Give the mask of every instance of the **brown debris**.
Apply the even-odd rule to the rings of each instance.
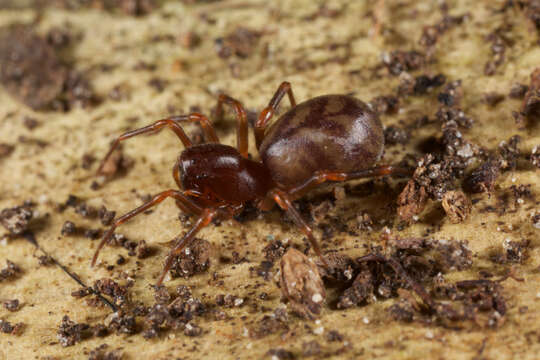
[[[461,191],[448,191],[443,195],[442,204],[444,210],[452,223],[456,224],[464,221],[470,214],[472,205],[470,199]]]
[[[269,262],[273,263],[281,258],[285,253],[289,247],[289,245],[287,244],[283,244],[280,240],[276,240],[274,241],[273,241],[263,249],[264,255],[265,253],[265,257]]]
[[[325,288],[316,265],[312,262],[301,252],[293,248],[290,248],[281,259],[281,270],[280,285],[283,296],[289,300],[292,308],[299,316],[310,319],[314,319],[320,315],[326,296]]]
[[[398,75],[405,71],[407,72],[416,70],[420,68],[424,65],[426,61],[425,56],[421,53],[417,51],[400,51],[396,50],[391,52],[388,54],[383,54],[382,59],[383,64],[387,67],[388,70],[391,75]]]
[[[155,0],[116,0],[114,5],[119,7],[126,15],[137,16],[141,16],[146,15],[152,12],[156,6]]]
[[[523,263],[528,257],[528,249],[530,244],[530,240],[514,241],[508,239],[503,242],[502,247],[502,252],[497,252],[492,254],[491,259],[493,261],[500,264],[515,263]]]
[[[514,83],[511,88],[509,93],[508,96],[513,99],[523,99],[528,90],[528,86],[523,84],[518,83]]]
[[[492,193],[494,188],[495,182],[498,177],[500,173],[500,159],[494,157],[490,157],[490,158],[478,167],[466,178],[465,178],[463,186],[469,192],[474,193],[478,193],[485,192]]]
[[[501,157],[502,158],[500,164],[501,170],[507,171],[511,171],[516,169],[517,165],[517,161],[520,156],[520,152],[518,146],[521,141],[521,137],[518,135],[514,135],[506,141],[502,141],[499,145],[498,149]]]
[[[90,336],[89,330],[90,326],[84,323],[76,323],[70,319],[66,314],[62,320],[57,332],[57,337],[61,345],[65,347],[71,346]]]
[[[462,14],[464,15],[456,16],[444,15],[443,19],[439,22],[433,25],[425,26],[422,33],[421,37],[419,41],[420,45],[427,47],[433,47],[437,42],[440,36],[453,27],[462,24],[464,20],[470,16],[467,14]]]
[[[119,334],[126,334],[131,335],[137,333],[138,329],[136,321],[134,315],[127,314],[120,311],[121,312],[115,313],[109,325],[109,330],[115,331]]]
[[[6,280],[11,280],[15,278],[17,276],[22,273],[22,271],[19,266],[9,260],[6,260],[6,262],[7,266],[3,269],[0,272],[0,282]]]
[[[516,119],[519,128],[524,128],[540,121],[540,68],[536,68],[531,75],[531,80],[529,88],[525,95],[520,111]]]
[[[273,359],[284,360],[292,360],[295,358],[293,353],[284,349],[270,349],[266,354]]]
[[[19,235],[26,231],[29,223],[33,216],[33,212],[30,207],[25,205],[21,205],[13,208],[9,208],[3,209],[0,213],[0,222],[10,233],[15,235]]]
[[[440,107],[435,116],[439,122],[443,124],[447,124],[448,122],[453,121],[461,127],[466,128],[470,128],[474,125],[474,120],[466,115],[461,109],[452,107],[447,107],[444,106]]]
[[[462,82],[461,80],[456,80],[446,84],[442,91],[438,95],[437,100],[443,105],[449,107],[457,106],[460,102],[463,95]]]
[[[303,356],[306,357],[311,357],[321,355],[322,352],[320,344],[315,340],[311,340],[313,341],[303,343],[302,348]]]
[[[262,33],[243,27],[237,27],[235,30],[223,37],[217,38],[215,41],[215,48],[218,56],[225,59],[234,55],[241,58],[247,58],[254,52],[257,44]]]
[[[441,86],[445,83],[446,77],[442,74],[438,74],[433,76],[426,75],[422,75],[418,76],[414,79],[413,94],[416,95],[423,95],[429,93],[433,89]]]
[[[115,304],[119,306],[125,306],[128,300],[128,292],[126,286],[121,286],[117,283],[111,279],[107,278],[103,278],[95,281],[93,287],[96,292],[113,297]]]
[[[11,300],[5,300],[3,303],[4,308],[9,311],[12,312],[18,311],[20,308],[20,303],[18,299],[15,299]]]
[[[9,144],[4,143],[0,143],[0,159],[4,157],[6,157],[12,153],[14,149],[14,146]]]
[[[174,278],[181,277],[188,278],[196,274],[204,272],[209,268],[212,250],[212,246],[208,241],[200,239],[194,239],[174,261],[170,271],[171,276]]]
[[[25,324],[21,322],[22,323],[17,323],[14,325],[7,321],[0,319],[0,332],[7,334],[14,335],[20,335],[25,326]]]
[[[420,186],[412,179],[411,179],[400,194],[397,201],[398,207],[398,215],[402,220],[407,221],[411,221],[416,216],[422,212],[425,207],[427,200],[427,195],[426,190],[424,186]]]
[[[494,92],[484,93],[483,99],[486,104],[491,107],[494,107],[506,98],[504,94],[502,94]]]
[[[339,309],[344,309],[359,305],[366,302],[370,302],[372,298],[374,291],[374,279],[370,271],[365,267],[356,277],[351,286],[345,290],[338,300],[337,307]]]
[[[496,70],[504,61],[507,47],[511,47],[513,45],[513,41],[507,36],[511,29],[511,25],[502,25],[494,30],[493,32],[487,35],[486,40],[487,41],[491,42],[491,47],[492,59],[485,64],[484,71],[485,76],[491,76],[495,74]]]
[[[389,146],[393,145],[398,144],[404,145],[408,143],[410,139],[410,135],[407,130],[394,125],[391,125],[384,129],[385,145]]]
[[[90,351],[89,357],[88,360],[121,360],[123,356],[122,353],[121,349],[117,349],[108,351],[109,346],[107,344],[103,344]]]
[[[540,169],[540,145],[536,145],[531,151],[530,160],[533,165]]]
[[[399,108],[399,98],[393,95],[385,95],[376,97],[369,102],[369,106],[373,109],[373,111],[380,115],[383,114],[394,114],[398,112]]]
[[[102,205],[98,212],[98,215],[102,224],[102,225],[107,226],[111,225],[115,217],[116,213],[115,211],[108,211],[106,207]]]
[[[57,57],[54,49],[48,44],[46,40],[34,34],[29,27],[19,25],[3,31],[0,40],[0,81],[11,95],[34,110],[40,110],[50,105],[52,101],[58,97],[62,91],[64,83],[67,77],[67,70]]]
[[[133,159],[123,154],[122,148],[120,145],[111,155],[104,164],[102,168],[100,173],[108,177],[112,177],[116,175],[123,175],[132,167],[134,163]]]

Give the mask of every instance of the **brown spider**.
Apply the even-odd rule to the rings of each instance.
[[[175,259],[202,228],[208,225],[215,218],[229,219],[241,213],[246,202],[252,202],[263,211],[270,210],[275,203],[288,214],[304,233],[322,262],[327,265],[311,229],[291,202],[325,181],[338,181],[393,174],[408,174],[407,169],[391,166],[372,167],[379,160],[384,148],[383,128],[376,114],[362,101],[348,95],[328,95],[316,97],[297,105],[289,83],[283,82],[256,121],[254,130],[257,147],[261,160],[255,161],[248,158],[248,126],[246,114],[240,102],[226,95],[220,95],[216,108],[217,118],[222,116],[224,103],[235,110],[237,121],[237,148],[220,144],[214,129],[206,116],[198,113],[168,117],[147,126],[124,133],[116,139],[98,169],[99,174],[104,164],[122,140],[141,134],[156,132],[167,126],[174,131],[185,147],[173,167],[173,176],[180,190],[170,189],[157,194],[149,201],[118,218],[104,236],[97,248],[92,260],[93,267],[101,249],[109,240],[119,225],[170,197],[174,198],[178,207],[183,211],[198,216],[196,222],[183,238],[179,239],[169,253],[157,284],[160,285]],[[200,124],[209,143],[193,145],[179,124],[186,121]],[[268,124],[286,93],[292,107],[268,128]]]

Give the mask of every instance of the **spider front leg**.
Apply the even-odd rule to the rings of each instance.
[[[155,286],[160,286],[163,281],[165,276],[172,266],[174,260],[177,256],[181,254],[187,244],[196,236],[199,231],[211,223],[212,219],[218,214],[218,210],[213,208],[205,208],[199,217],[196,222],[186,235],[177,241],[175,245],[170,251],[166,259],[164,267],[160,276]]]
[[[292,91],[291,84],[285,81],[281,83],[278,89],[270,101],[267,107],[262,110],[255,125],[255,134],[257,150],[259,148],[264,136],[265,131],[268,124],[271,119],[276,111],[278,106],[285,94],[288,94],[289,100],[292,108],[296,106],[296,102]]]
[[[106,232],[96,250],[92,259],[91,266],[94,266],[97,260],[100,251],[103,247],[111,238],[116,228],[120,225],[150,208],[157,205],[167,198],[172,197],[177,200],[177,204],[182,204],[181,209],[187,212],[191,212],[191,210],[195,210],[195,212],[199,214],[203,212],[203,209],[191,199],[184,195],[184,191],[172,190],[164,191],[154,196],[151,200],[140,206],[130,211],[114,221],[114,222],[110,229]]]
[[[128,139],[135,136],[147,133],[154,133],[159,131],[165,127],[169,127],[178,137],[186,148],[192,146],[192,142],[188,137],[179,123],[187,121],[192,122],[198,122],[201,126],[207,137],[212,142],[219,142],[219,140],[214,129],[206,116],[198,113],[193,113],[188,115],[172,116],[165,119],[159,120],[151,124],[144,127],[126,132],[118,137],[111,146],[108,152],[102,161],[96,173],[100,174],[105,164],[110,156],[119,145],[121,141]]]
[[[245,111],[243,107],[239,101],[225,94],[221,94],[218,99],[216,110],[216,120],[221,120],[223,115],[223,104],[226,104],[230,106],[234,109],[238,124],[237,125],[237,148],[239,152],[244,158],[248,158],[248,127],[247,116]]]

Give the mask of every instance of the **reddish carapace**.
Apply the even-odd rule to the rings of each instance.
[[[227,219],[241,213],[246,203],[253,202],[260,210],[270,210],[275,202],[285,211],[306,235],[317,255],[326,264],[324,257],[310,227],[291,202],[325,181],[338,181],[393,174],[408,174],[405,169],[392,166],[374,166],[381,156],[384,146],[383,128],[376,114],[363,102],[353,97],[344,95],[326,95],[313,98],[297,105],[289,83],[283,82],[267,106],[260,114],[255,124],[255,139],[261,161],[251,160],[248,156],[248,126],[246,112],[238,101],[226,95],[220,95],[217,106],[217,116],[221,118],[224,104],[233,107],[237,120],[237,148],[220,144],[214,129],[206,116],[198,113],[169,117],[142,128],[126,132],[117,138],[98,169],[99,174],[107,159],[122,141],[137,135],[156,132],[166,127],[174,131],[185,147],[173,167],[173,176],[180,190],[172,189],[159,193],[146,203],[118,218],[104,236],[97,249],[92,260],[92,266],[96,261],[100,250],[109,240],[119,225],[170,197],[174,198],[179,208],[184,212],[196,215],[198,219],[184,237],[178,240],[168,255],[164,268],[156,284],[160,285],[175,259],[202,228],[208,225],[215,218]],[[181,122],[199,122],[209,143],[194,146],[181,127]],[[292,107],[270,126],[268,126],[280,102],[287,94]]]

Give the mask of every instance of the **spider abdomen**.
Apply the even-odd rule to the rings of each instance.
[[[372,167],[382,154],[384,143],[383,128],[376,114],[363,102],[353,97],[344,95],[327,95],[313,98],[294,107],[280,117],[266,133],[259,150],[263,162],[269,170],[275,182],[286,188],[291,188],[300,184],[311,177],[317,171],[349,172],[362,170]]]

